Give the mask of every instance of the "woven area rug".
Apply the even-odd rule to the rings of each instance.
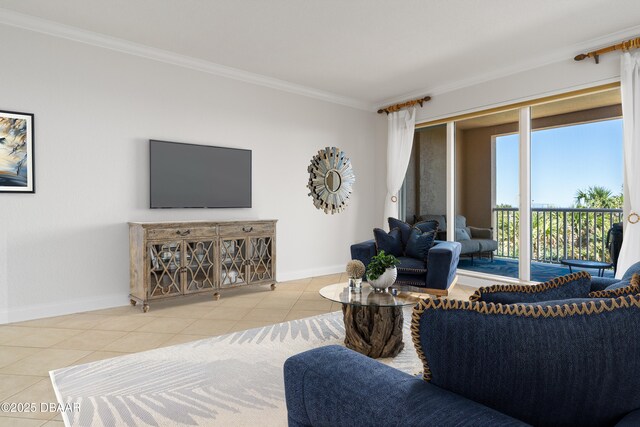
[[[342,313],[336,312],[192,342],[51,371],[50,376],[59,402],[71,408],[79,406],[79,411],[63,413],[66,426],[253,426],[287,426],[283,378],[283,364],[288,357],[306,350],[330,344],[343,344],[344,332]],[[404,350],[393,359],[378,359],[382,362],[409,373],[418,374],[422,367],[410,338],[409,327],[411,307],[405,307]]]

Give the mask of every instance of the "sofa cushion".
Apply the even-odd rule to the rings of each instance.
[[[489,303],[505,304],[537,302],[544,301],[569,299],[570,298],[585,298],[589,296],[591,275],[587,272],[582,271],[555,278],[549,281],[533,285],[494,285],[477,289],[474,294],[470,297],[470,301],[481,301]]]
[[[403,248],[401,238],[401,234],[398,228],[394,228],[388,234],[384,229],[375,228],[373,231],[376,244],[377,251],[379,252],[383,250],[386,254],[390,254],[398,257],[403,255]]]
[[[455,241],[460,241],[469,240],[472,238],[471,237],[465,228],[456,228],[455,231]]]
[[[466,228],[467,224],[466,223],[466,217],[462,215],[455,215],[455,228]]]
[[[438,229],[424,232],[419,229],[414,227],[411,231],[407,244],[405,248],[405,253],[407,257],[415,258],[419,260],[426,261],[428,253],[432,246],[433,246],[437,230]]]
[[[402,256],[404,257],[398,257],[400,264],[397,266],[398,274],[405,274],[414,275],[425,274],[427,271],[424,261],[415,258]]]
[[[640,296],[629,295],[611,299],[565,300],[554,305],[518,304],[509,305],[442,299],[428,299],[420,301],[414,310],[411,329],[414,345],[424,365],[424,378],[432,383],[535,426],[577,425],[584,426],[613,425],[626,414],[640,407],[640,374],[640,358],[629,356],[640,354],[640,340],[634,339],[640,319]]]
[[[480,246],[479,242],[476,240],[464,240],[459,242],[461,245],[461,254],[466,254],[479,252]]]
[[[634,274],[629,282],[621,281],[609,286],[605,290],[599,291],[593,291],[589,293],[589,296],[593,298],[604,298],[615,297],[625,295],[629,295],[640,294],[640,274]]]
[[[411,225],[403,221],[389,216],[388,221],[389,229],[392,230],[397,228],[400,232],[403,251],[406,246],[412,227]]]
[[[596,277],[592,277],[591,284],[591,291],[598,291],[603,290],[609,286],[613,284],[615,284],[619,283],[619,280],[614,278],[608,277],[600,277],[594,276]]]
[[[624,274],[621,280],[613,278],[605,277],[592,277],[591,288],[592,292],[595,291],[601,291],[607,289],[615,289],[623,287],[629,286],[631,280],[634,274],[640,273],[640,262],[636,262],[630,266]]]
[[[640,274],[640,262],[636,262],[629,267],[622,277],[621,281],[629,281],[632,279],[633,275],[637,273]]]
[[[494,251],[498,249],[498,242],[494,240],[490,239],[474,239],[477,240],[480,246],[480,251],[483,252],[490,252]]]

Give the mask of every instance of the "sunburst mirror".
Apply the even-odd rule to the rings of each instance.
[[[348,200],[352,192],[352,188],[355,178],[350,160],[343,151],[336,147],[326,147],[313,157],[308,168],[309,176],[308,187],[310,191],[308,195],[313,198],[313,202],[317,209],[321,209],[326,213],[338,213],[345,209]]]

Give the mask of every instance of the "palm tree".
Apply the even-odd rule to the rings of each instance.
[[[618,195],[613,195],[612,191],[602,186],[592,186],[585,190],[579,189],[576,193],[575,199],[577,208],[622,208],[622,194]]]
[[[601,260],[600,258],[608,256],[606,253],[600,253],[598,249],[603,247],[607,232],[612,225],[614,218],[611,214],[595,211],[589,212],[576,212],[572,214],[572,234],[574,237],[572,244],[574,248],[578,248],[580,258],[586,257],[585,244],[593,248],[589,255],[589,259]],[[612,191],[602,186],[592,186],[585,190],[581,189],[576,192],[575,200],[577,208],[596,209],[621,209],[623,205],[623,193],[614,195]]]

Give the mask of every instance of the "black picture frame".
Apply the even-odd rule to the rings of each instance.
[[[35,138],[34,133],[34,114],[30,113],[0,110],[0,193],[35,193],[35,168],[34,145]]]

